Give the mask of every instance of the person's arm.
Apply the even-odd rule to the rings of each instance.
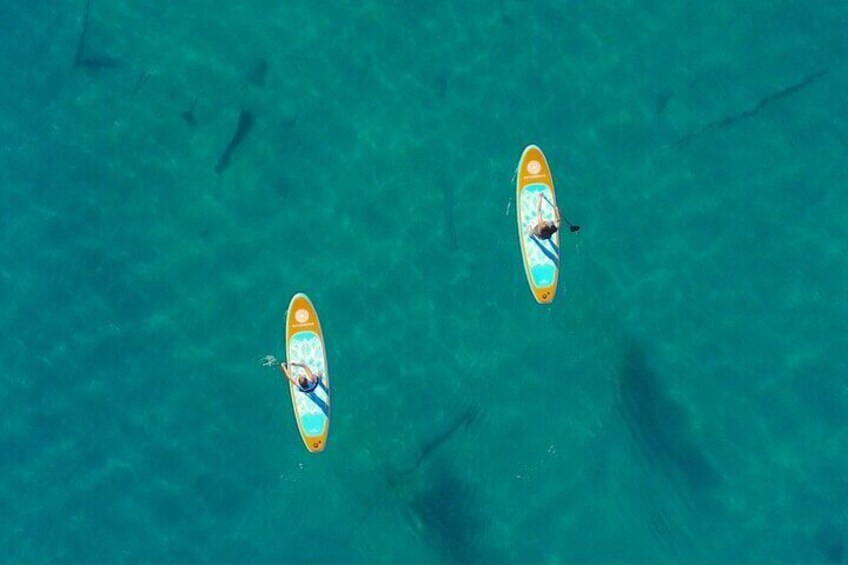
[[[307,378],[311,381],[316,381],[317,379],[309,367],[305,365],[300,365],[306,372],[307,374]]]
[[[284,362],[280,364],[280,366],[281,370],[288,380],[293,384],[297,386],[297,382],[292,376],[288,368]],[[296,365],[293,362],[292,365]]]
[[[561,223],[561,218],[559,208],[555,206],[553,209],[554,213],[554,221],[555,225],[559,230]]]
[[[309,367],[305,364],[299,363],[294,363],[294,362],[290,365],[300,367],[307,373],[307,377],[310,381],[317,380],[316,376],[314,374]]]

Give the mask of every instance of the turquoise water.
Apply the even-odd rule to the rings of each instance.
[[[0,21],[0,328],[0,562],[406,562],[843,562],[847,559],[848,261],[848,160],[848,4],[841,2],[492,1],[441,2],[93,1],[87,22],[82,0],[5,0]],[[523,147],[531,142],[546,150],[565,216],[584,226],[579,235],[563,235],[560,292],[550,308],[533,302],[520,261],[511,178]],[[299,439],[283,379],[259,361],[266,354],[282,358],[285,307],[299,290],[313,299],[324,326],[333,385],[333,421],[326,453],[310,456]],[[214,169],[244,109],[255,122],[220,175]]]

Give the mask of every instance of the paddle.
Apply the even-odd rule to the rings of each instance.
[[[582,228],[578,225],[572,224],[568,219],[563,216],[560,216],[562,220],[564,220],[569,227],[571,233],[576,233]],[[557,209],[546,195],[542,194],[542,196],[548,203],[552,208]]]

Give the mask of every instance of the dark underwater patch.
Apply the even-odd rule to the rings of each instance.
[[[639,449],[651,464],[661,468],[665,473],[681,477],[690,489],[701,490],[713,488],[720,483],[720,476],[704,453],[693,434],[688,415],[684,407],[668,394],[658,375],[650,367],[642,346],[632,341],[627,347],[618,376],[619,409]]]

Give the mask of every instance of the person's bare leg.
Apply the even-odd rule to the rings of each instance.
[[[528,231],[531,236],[537,237],[539,228],[542,224],[542,213],[541,211],[543,195],[540,192],[539,199],[537,205],[537,218],[535,223],[531,223],[528,227]]]
[[[542,210],[541,212],[544,197],[545,196],[541,193],[540,192],[537,207],[537,224],[540,226],[543,220],[542,215]]]

